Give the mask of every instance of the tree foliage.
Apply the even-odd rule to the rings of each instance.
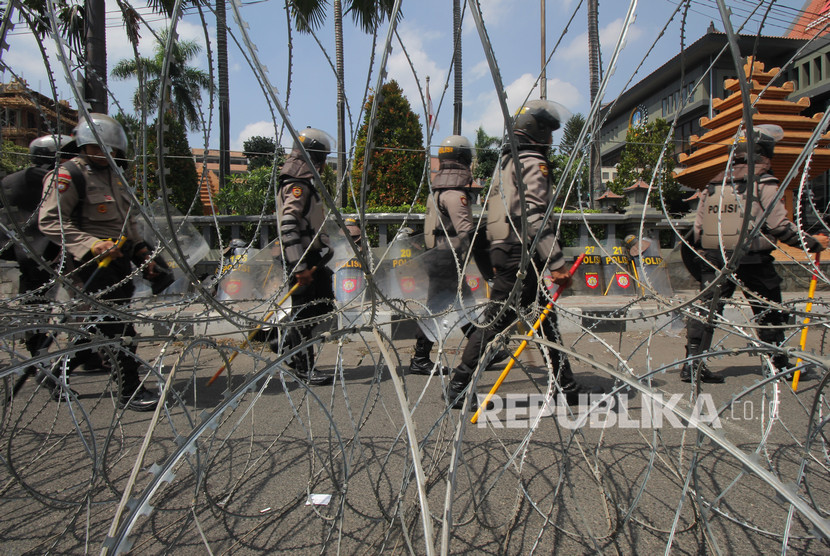
[[[423,146],[423,133],[419,119],[412,110],[409,102],[403,95],[400,86],[394,80],[381,86],[380,98],[374,130],[367,184],[367,206],[410,204],[415,199],[424,169],[425,157]],[[371,106],[374,101],[374,94],[367,102],[363,124],[358,133],[352,179],[353,187],[359,187],[362,178],[368,129],[371,113]],[[423,204],[427,193],[426,188],[422,188],[419,199]],[[361,194],[355,190],[354,195],[358,200]]]
[[[371,33],[387,18],[391,16],[394,5],[394,0],[380,0],[369,2],[362,0],[345,0],[345,13],[350,13],[355,24],[365,33]],[[325,22],[328,4],[327,0],[291,0],[288,6],[296,29],[303,33],[308,33],[321,27]],[[398,20],[403,16],[400,12]]]
[[[660,190],[670,212],[675,212],[674,207],[679,206],[682,195],[679,184],[672,175],[676,164],[673,145],[669,144],[669,149],[662,158],[660,167],[657,169],[657,163],[664,146],[664,141],[672,127],[666,120],[657,118],[654,122],[630,128],[627,133],[626,140],[617,169],[617,177],[608,183],[609,188],[616,193],[622,194],[623,190],[640,180],[650,184],[656,170],[657,175],[654,181],[655,187],[649,198],[649,202],[653,207],[663,210],[660,201]]]
[[[243,142],[243,154],[248,160],[248,170],[251,171],[266,166],[270,167],[274,165],[274,158],[276,152],[277,159],[276,166],[281,167],[285,159],[285,149],[281,146],[277,146],[275,139],[269,137],[259,136],[253,136]]]
[[[570,117],[565,124],[563,128],[563,136],[559,145],[559,153],[570,156],[576,145],[578,137],[586,123],[586,119],[580,112]]]
[[[274,214],[276,209],[276,185],[280,169],[285,160],[283,155],[279,160],[279,166],[275,172],[272,165],[262,165],[254,168],[242,175],[230,176],[213,199],[222,214],[248,215]],[[330,195],[334,197],[337,183],[335,171],[327,164],[321,173],[321,178],[324,186]],[[268,158],[273,161],[273,156]]]
[[[556,203],[558,207],[571,206],[579,206],[582,198],[582,206],[587,207],[589,174],[587,151],[575,152],[576,141],[586,122],[584,116],[580,114],[575,114],[568,120],[563,128],[563,136],[559,145],[558,153],[552,153],[549,157],[551,169],[552,183],[556,186],[561,179],[569,160],[573,158],[571,169]]]
[[[168,189],[168,201],[184,214],[202,214],[201,202],[197,199],[199,186],[195,162],[187,138],[184,126],[173,115],[165,114],[164,150],[159,151],[157,141],[157,121],[149,128],[147,140],[149,153],[163,152],[165,173],[165,183]],[[158,159],[155,155],[148,158],[147,171],[147,201],[151,202],[160,196],[160,184],[158,176]],[[136,168],[136,179],[140,184],[142,167],[139,163]]]
[[[474,178],[482,180],[485,187],[483,191],[485,193],[493,174],[499,159],[499,149],[501,142],[499,138],[487,135],[482,126],[476,132],[476,137],[474,147],[475,153],[472,170]]]
[[[7,140],[2,140],[2,151],[0,154],[0,175],[6,175],[17,171],[26,167],[29,163],[28,148],[19,146]]]
[[[271,165],[257,167],[240,176],[230,176],[214,198],[215,202],[222,214],[252,215],[271,214],[275,212],[275,199],[274,195],[276,179]]]
[[[161,87],[165,82],[169,88],[166,95],[170,111],[191,130],[197,131],[202,127],[198,107],[201,100],[202,90],[213,91],[213,86],[209,74],[197,68],[186,65],[201,52],[201,46],[193,41],[182,40],[174,41],[168,75],[169,81],[162,80],[162,74],[166,45],[170,29],[161,30],[152,58],[124,59],[118,62],[110,72],[115,79],[127,79],[136,77],[141,73],[146,81],[143,87],[140,82],[133,99],[135,110],[140,113],[145,102],[148,111],[152,112],[157,109],[161,100]]]

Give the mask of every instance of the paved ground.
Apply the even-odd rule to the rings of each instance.
[[[584,333],[584,314],[611,310],[588,298],[564,298],[562,328],[576,373],[585,382],[618,391],[611,411],[553,404],[539,420],[531,417],[527,399],[534,405],[550,388],[541,351],[529,347],[498,393],[507,407],[479,427],[458,411],[448,410],[440,395],[447,379],[405,374],[413,343],[407,323],[384,327],[395,339],[378,341],[372,331],[316,336],[322,371],[338,374],[335,385],[307,388],[295,382],[263,344],[255,344],[232,362],[230,372],[209,387],[206,383],[243,336],[227,333],[227,321],[204,322],[175,339],[152,337],[153,325],[144,326],[139,354],[148,361],[162,361],[162,374],[148,379],[151,386],[173,374],[170,402],[158,416],[116,410],[108,372],[77,372],[71,382],[79,397],[56,404],[31,380],[5,409],[0,439],[3,459],[0,534],[3,554],[100,552],[117,513],[122,517],[114,536],[135,554],[303,553],[429,553],[523,554],[532,553],[664,553],[770,553],[787,548],[801,554],[830,554],[811,520],[817,520],[826,532],[830,497],[826,433],[815,425],[828,414],[827,385],[816,372],[795,393],[778,379],[764,383],[760,356],[740,352],[749,342],[735,333],[715,337],[720,354],[708,364],[728,379],[724,385],[702,385],[697,415],[714,430],[709,439],[676,415],[692,410],[692,387],[680,381],[676,367],[660,372],[683,356],[683,325],[654,315],[658,305],[638,305],[625,314],[647,317],[624,324],[603,319],[594,335]],[[461,338],[452,335],[440,354],[446,365],[456,364]],[[481,373],[477,390],[484,394],[497,378],[498,368]],[[809,336],[808,351],[826,352],[820,329]],[[129,504],[119,511],[119,503],[136,467]],[[331,495],[326,504],[307,505],[310,494]],[[420,465],[413,465],[410,434],[418,441]],[[408,430],[398,397],[403,395],[412,419]],[[393,359],[394,377],[384,362],[384,352]],[[657,398],[679,411],[661,411]],[[727,313],[740,324],[740,309]]]

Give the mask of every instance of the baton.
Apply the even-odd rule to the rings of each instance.
[[[300,284],[297,281],[289,290],[281,300],[276,304],[275,308],[267,313],[261,320],[265,321],[269,320],[281,306],[298,288]],[[240,352],[241,351],[235,351],[230,356],[227,363],[222,365],[207,383],[209,387],[222,373],[226,369],[227,365],[233,361]],[[241,346],[240,350],[245,349],[251,342],[263,325],[260,324],[251,332]],[[317,266],[311,268],[312,273],[316,272]]]
[[[471,423],[475,424],[482,410],[489,402],[509,373],[518,358],[528,344],[528,340],[523,340],[498,378],[488,394],[471,419]],[[553,304],[558,300],[565,288],[565,285],[560,285],[533,326],[531,330],[526,334],[527,339],[531,337],[539,329],[542,323],[549,313],[553,308]],[[569,275],[573,275],[581,264],[585,256],[585,253],[579,255],[572,266],[569,271]]]
[[[112,256],[108,255],[98,262],[97,266],[93,272],[83,285],[83,289],[85,290],[89,287],[99,271],[103,268],[106,268],[110,264],[112,260]],[[119,248],[123,246],[127,239],[123,234],[115,243],[115,248]]]
[[[814,296],[817,284],[820,259],[820,252],[815,253],[815,262],[816,270],[812,275],[808,292],[808,302],[805,309],[805,313],[810,313],[812,308],[812,300]],[[810,320],[810,316],[805,316],[800,339],[800,349],[804,351],[806,344],[807,333]],[[797,391],[797,389],[801,372],[800,369],[796,369],[793,374],[792,387],[793,391]],[[799,356],[796,363],[796,367],[803,361]]]

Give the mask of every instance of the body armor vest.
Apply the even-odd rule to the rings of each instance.
[[[733,251],[736,247],[746,212],[746,190],[748,185],[745,167],[736,170],[731,177],[724,180],[722,176],[714,180],[708,184],[708,194],[702,209],[703,213],[701,239],[701,245],[704,249]],[[753,227],[750,221],[749,228]]]
[[[492,243],[506,242],[513,235],[512,242],[521,242],[514,232],[511,223],[520,229],[519,218],[522,212],[514,165],[511,154],[503,154],[491,182],[490,191],[487,207],[487,238]],[[533,164],[540,160],[547,168],[547,160],[542,154],[532,150],[525,150],[519,152],[519,160],[523,166]],[[528,217],[545,212],[541,207],[530,207],[526,212]],[[547,190],[548,184],[539,185],[524,184],[527,187],[542,187]],[[541,196],[545,193],[539,191],[533,191]]]
[[[444,236],[448,235],[452,238],[457,236],[457,232],[452,225],[452,221],[441,207],[439,198],[442,191],[452,189],[467,190],[472,183],[472,174],[469,167],[461,163],[453,161],[442,161],[439,171],[432,181],[431,187],[433,191],[427,201],[427,209],[424,224],[424,237],[426,249],[431,249],[435,247],[435,239],[437,234]],[[442,220],[447,228],[440,226]]]
[[[302,212],[303,217],[306,221],[307,226],[300,225],[299,233],[301,234],[303,250],[311,243],[311,238],[316,236],[311,248],[318,251],[328,246],[328,236],[324,233],[316,234],[321,229],[325,221],[325,206],[314,186],[314,173],[307,165],[304,159],[290,155],[283,166],[279,181],[279,188],[289,187],[295,183],[301,183],[309,188],[310,194],[306,200]],[[282,213],[283,206],[282,195],[278,195],[278,210]]]

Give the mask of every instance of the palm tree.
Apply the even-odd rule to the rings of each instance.
[[[218,74],[220,154],[219,175],[219,183],[224,185],[226,176],[230,174],[230,143],[229,128],[230,124],[229,105],[229,85],[227,39],[227,33],[225,0],[216,0],[215,8],[217,24],[217,70]]]
[[[598,93],[601,69],[600,64],[600,47],[598,29],[598,0],[588,0],[588,7],[589,66],[590,78],[590,102],[593,104]],[[592,140],[589,167],[589,207],[593,209],[594,192],[598,190],[601,183],[600,179],[601,169],[601,153],[599,147],[599,133],[592,133]],[[595,118],[591,123],[592,130],[597,128],[599,113],[597,112]]]
[[[104,113],[108,112],[106,60],[105,0],[63,0],[55,5],[58,26],[62,37],[66,40],[71,52],[82,62],[85,69],[84,84],[84,98],[90,103],[92,111]],[[27,21],[36,35],[42,40],[51,30],[47,3],[42,0],[22,0],[19,6],[23,19]],[[140,36],[139,32],[141,17],[135,8],[128,2],[121,0],[116,0],[122,15],[125,32],[133,48],[137,48]],[[172,17],[175,0],[149,0],[147,4],[152,12]],[[188,0],[184,3],[196,5],[203,0]]]
[[[499,148],[502,141],[497,137],[489,136],[480,125],[476,133],[475,148],[475,157],[473,167],[473,174],[475,178],[488,182],[492,176],[499,158]]]
[[[338,153],[337,180],[341,185],[342,205],[346,206],[348,199],[348,187],[344,180],[346,160],[345,145],[345,101],[342,22],[342,0],[333,0],[335,35],[335,60],[337,84],[337,137]],[[350,12],[355,23],[364,33],[372,33],[392,12],[395,0],[346,0],[346,13]],[[290,0],[289,5],[296,29],[303,34],[320,28],[325,21],[327,0]]]
[[[167,83],[170,89],[165,96],[170,100],[169,111],[181,121],[191,130],[198,131],[200,127],[200,120],[197,106],[201,99],[201,90],[211,90],[212,84],[208,73],[186,64],[201,52],[201,47],[196,41],[174,41]],[[117,79],[127,79],[135,77],[141,72],[148,80],[143,90],[137,90],[134,99],[135,110],[142,110],[142,95],[149,111],[157,109],[161,98],[162,72],[165,51],[169,30],[165,29],[160,33],[153,58],[124,59],[120,61],[112,68],[111,75]]]

